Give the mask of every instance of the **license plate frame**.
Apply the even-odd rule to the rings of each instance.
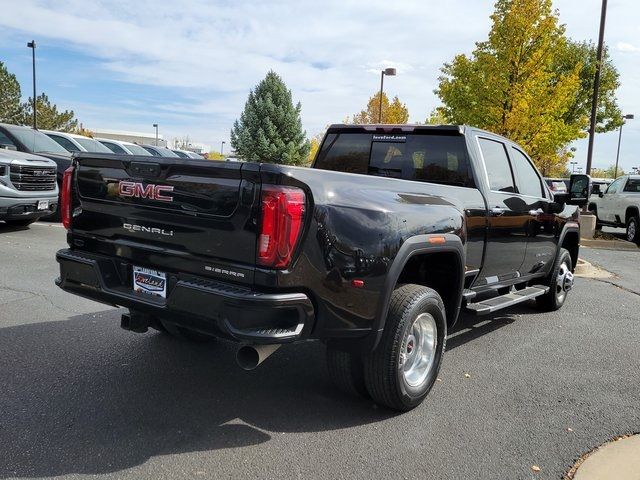
[[[145,294],[165,299],[167,290],[167,274],[164,272],[134,265],[132,271],[132,287],[134,292]]]
[[[48,210],[49,208],[49,200],[38,200],[37,205],[36,207],[38,211],[44,210]]]

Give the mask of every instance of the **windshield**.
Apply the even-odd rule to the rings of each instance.
[[[128,144],[123,144],[132,154],[137,155],[148,156],[152,156],[148,151],[138,145],[134,144],[132,144],[126,143]]]
[[[75,142],[76,141],[89,152],[108,153],[112,153],[111,150],[96,140],[86,137],[74,137]]]
[[[21,127],[14,127],[8,126],[7,128],[31,153],[58,153],[66,155],[70,153],[52,139],[43,133],[29,128]]]

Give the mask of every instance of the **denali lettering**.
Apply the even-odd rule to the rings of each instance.
[[[138,182],[120,181],[118,185],[118,195],[127,198],[147,198],[160,201],[169,202],[173,202],[173,196],[163,195],[165,193],[173,192],[174,187],[172,186],[149,184],[145,185]]]
[[[123,228],[131,232],[142,232],[149,233],[158,234],[166,236],[173,236],[174,232],[171,230],[166,230],[155,227],[148,227],[140,225],[132,224],[128,223],[124,223]]]

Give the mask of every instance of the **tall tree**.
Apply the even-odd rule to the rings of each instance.
[[[583,47],[567,40],[564,27],[559,24],[558,13],[552,10],[551,0],[497,0],[492,18],[492,27],[487,40],[477,43],[471,56],[457,55],[452,62],[444,65],[436,92],[444,104],[438,111],[453,123],[467,123],[504,135],[523,145],[546,176],[561,170],[572,152],[566,148],[571,141],[584,136],[588,123],[587,106],[582,95],[586,88],[588,74],[583,63],[591,57]],[[611,88],[605,97],[615,104],[615,92],[617,76],[613,75],[615,81],[610,82]],[[603,115],[602,122],[603,128],[611,128],[615,121],[608,126]],[[609,107],[605,115],[614,115],[616,110]]]
[[[57,106],[51,103],[46,94],[43,93],[37,97],[36,103],[38,128],[48,130],[52,130],[68,132],[74,132],[78,126],[78,121],[75,117],[73,110],[69,110],[59,111]],[[24,105],[24,118],[23,123],[28,124],[29,120],[32,116],[32,108],[33,102],[31,97]]]
[[[307,159],[310,145],[302,128],[301,115],[301,106],[299,102],[294,106],[291,92],[280,77],[271,70],[262,81],[250,93],[240,118],[235,121],[231,134],[231,145],[240,157],[245,160],[272,163],[296,165],[304,164]]]
[[[18,124],[22,123],[24,116],[23,106],[21,103],[21,89],[15,75],[9,72],[3,62],[0,61],[0,123],[5,123]]]
[[[386,94],[382,92],[382,112],[381,121],[379,121],[380,117],[380,92],[376,92],[368,101],[366,109],[354,115],[351,122],[355,124],[375,124],[379,123],[394,124],[403,124],[408,122],[409,118],[409,113],[406,105],[402,103],[396,95],[390,103]]]

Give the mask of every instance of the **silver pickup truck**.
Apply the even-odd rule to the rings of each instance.
[[[56,180],[56,163],[46,158],[36,155],[24,153],[8,149],[0,149],[0,219],[9,225],[16,226],[26,226],[43,216],[51,215],[56,211],[58,202],[58,188]]]

